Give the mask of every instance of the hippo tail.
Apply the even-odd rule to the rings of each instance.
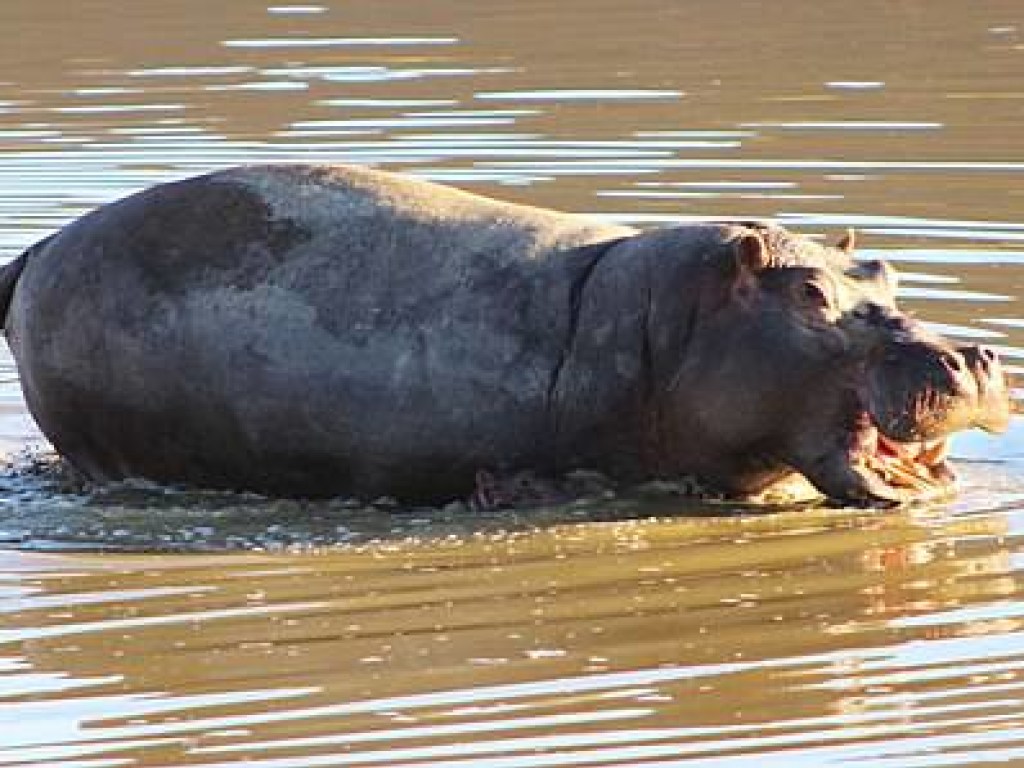
[[[39,246],[33,246],[9,263],[0,268],[0,329],[6,330],[8,310],[18,281],[30,255]]]

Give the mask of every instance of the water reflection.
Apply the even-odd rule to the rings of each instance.
[[[36,761],[97,757],[212,765],[399,765],[427,759],[432,766],[678,763],[695,756],[739,764],[749,760],[841,764],[865,757],[951,765],[968,748],[988,760],[1013,759],[1024,750],[1020,573],[1009,553],[1021,544],[994,513],[967,520],[924,512],[919,516],[825,516],[801,513],[759,519],[671,520],[563,526],[531,533],[383,544],[304,557],[124,558],[20,561],[21,573],[5,579],[9,599],[24,591],[26,604],[0,613],[0,625],[41,628],[0,635],[0,647],[14,650],[0,675],[8,701],[18,701],[19,718],[41,728],[0,729],[0,753]]]

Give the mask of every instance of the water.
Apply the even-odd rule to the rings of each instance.
[[[187,493],[135,484],[96,489],[81,485],[45,458],[5,350],[0,360],[0,445],[17,466],[0,478],[0,765],[39,766],[571,766],[926,766],[1024,763],[1024,430],[1017,421],[1006,437],[965,436],[954,445],[964,493],[948,504],[884,513],[795,508],[768,515],[648,493],[594,498],[567,507],[473,517],[457,506],[436,510]],[[698,217],[767,218],[831,238],[853,225],[864,255],[889,259],[901,270],[903,304],[954,337],[996,345],[1015,375],[1024,367],[1024,86],[1024,27],[1016,0],[764,3],[756,0],[583,2],[194,2],[6,0],[0,11],[0,260],[9,257],[93,206],[154,183],[241,162],[304,160],[370,163],[509,199],[649,226]]]

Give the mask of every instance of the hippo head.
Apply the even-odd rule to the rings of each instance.
[[[896,275],[883,261],[854,260],[852,232],[830,248],[773,226],[746,224],[726,228],[718,246],[704,258],[700,311],[690,336],[691,351],[664,390],[667,400],[661,405],[674,453],[724,491],[738,495],[759,495],[797,471],[828,498],[842,503],[883,505],[948,496],[955,477],[946,458],[950,434],[972,427],[999,432],[1007,426],[1010,410],[1008,391],[996,353],[984,347],[958,345],[935,334],[895,306]]]

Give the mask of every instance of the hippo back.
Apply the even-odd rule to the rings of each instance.
[[[356,168],[276,166],[241,168],[156,187],[99,209],[68,226],[30,256],[12,299],[7,328],[30,409],[58,450],[93,477],[142,476],[216,486],[232,485],[300,495],[352,492],[362,495],[415,489],[416,497],[450,495],[476,468],[530,453],[545,439],[547,397],[568,334],[574,289],[609,243],[633,232],[581,217],[499,202],[421,181]]]

